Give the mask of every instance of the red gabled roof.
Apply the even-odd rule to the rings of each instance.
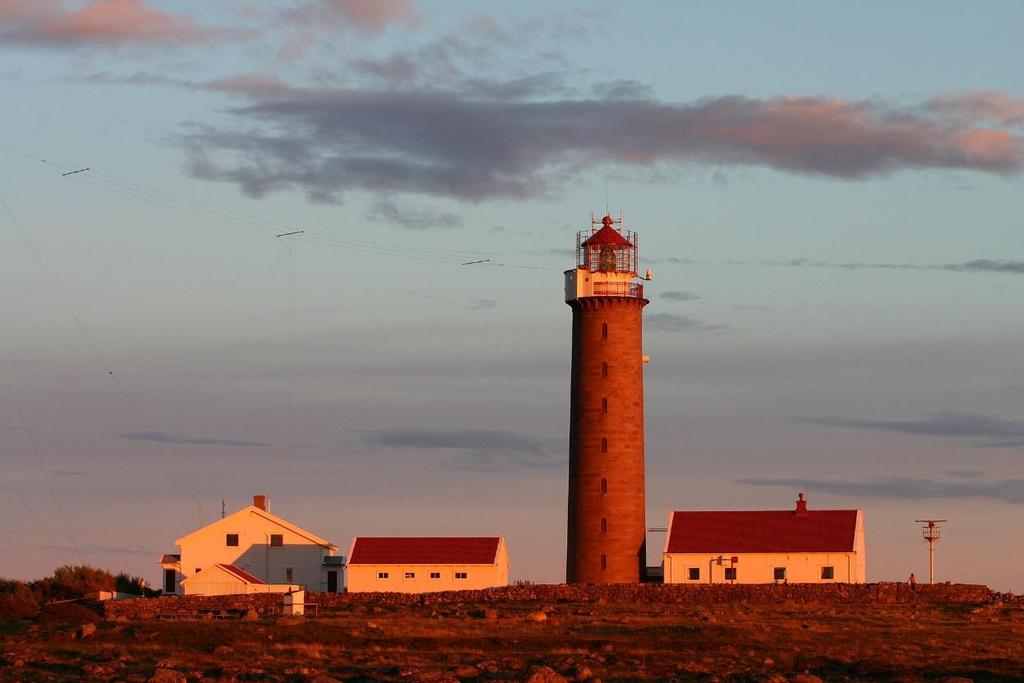
[[[793,511],[677,511],[673,514],[667,548],[667,553],[762,553],[785,552],[849,552],[854,550],[857,514],[857,510],[809,510],[803,516]]]
[[[216,566],[229,573],[235,576],[246,583],[255,584],[264,584],[265,582],[257,577],[231,564],[221,564],[219,562]]]
[[[632,244],[619,232],[609,224],[606,224],[582,243],[584,247],[593,246],[613,245],[622,246],[632,246]]]
[[[357,537],[354,542],[348,564],[495,564],[500,537]]]

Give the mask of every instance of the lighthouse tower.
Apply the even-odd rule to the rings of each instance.
[[[604,216],[599,227],[593,217],[591,229],[577,234],[577,267],[565,272],[565,298],[573,313],[572,346],[567,555],[567,583],[612,583],[637,582],[644,578],[646,559],[642,310],[647,303],[638,275],[637,233],[620,229],[622,220]]]

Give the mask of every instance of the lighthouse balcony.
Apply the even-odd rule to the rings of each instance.
[[[644,286],[636,282],[595,282],[593,285],[593,296],[614,296],[618,297],[643,298],[644,294]]]

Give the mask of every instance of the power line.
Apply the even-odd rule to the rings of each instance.
[[[26,435],[28,443],[63,525],[69,541],[82,565],[84,561],[62,505],[53,485],[51,475],[46,467],[41,454],[37,446],[34,436],[15,392],[11,381],[2,362],[0,362],[0,377],[6,386],[20,423]],[[17,494],[42,530],[40,521],[31,510],[23,497]]]
[[[46,276],[58,297],[68,312],[83,338],[92,350],[96,358],[116,387],[118,392],[129,407],[139,424],[147,431],[152,431],[149,424],[136,404],[130,397],[83,323],[45,262],[20,222],[0,194],[0,202],[43,272]],[[197,502],[197,498],[176,468],[173,462],[161,443],[155,440],[154,443],[168,467],[191,498]]]

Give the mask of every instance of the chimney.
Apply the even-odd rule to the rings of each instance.
[[[253,506],[257,508],[265,511],[269,511],[269,495],[253,495]]]
[[[805,499],[805,494],[801,491],[798,496],[798,500],[796,502],[796,507],[795,512],[796,516],[807,516],[807,503]]]

